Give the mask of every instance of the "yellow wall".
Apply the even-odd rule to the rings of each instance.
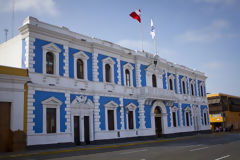
[[[226,117],[226,119],[225,124],[227,128],[230,124],[230,127],[232,123],[233,124],[233,128],[236,129],[240,129],[240,112],[235,112],[225,111]]]
[[[23,76],[27,77],[28,75],[28,73],[26,69],[14,68],[12,67],[0,66],[0,74],[12,75],[19,76]]]

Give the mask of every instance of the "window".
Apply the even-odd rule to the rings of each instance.
[[[61,101],[54,97],[51,97],[47,99],[41,102],[41,103],[43,107],[43,132],[44,134],[49,133],[59,133],[60,131],[60,107],[62,103]]]
[[[157,83],[156,76],[154,73],[152,76],[152,87],[157,87]]]
[[[128,114],[128,123],[129,129],[134,129],[133,115],[133,111],[129,111]]]
[[[192,83],[191,85],[191,93],[193,97],[194,95],[194,88]]]
[[[74,69],[73,67],[74,74],[74,78],[76,79],[87,80],[88,70],[87,71],[88,67],[87,66],[89,57],[88,56],[87,54],[82,51],[78,52],[73,54],[74,60]]]
[[[46,55],[46,73],[49,74],[54,74],[54,54],[51,52],[47,52]]]
[[[182,81],[182,88],[183,94],[186,94],[186,90],[185,81]]]
[[[114,110],[108,110],[108,130],[114,130]]]
[[[130,77],[130,73],[128,69],[126,69],[125,72],[125,73],[126,86],[131,86]]]
[[[126,114],[127,125],[127,129],[135,129],[136,120],[135,116],[136,117],[135,111],[137,107],[134,103],[129,103],[126,107],[125,105],[126,112],[127,116]]]
[[[189,112],[186,112],[186,125],[189,126],[190,126],[189,119],[190,119],[189,116]]]
[[[173,84],[172,79],[169,79],[170,90],[173,90]]]
[[[45,74],[59,74],[59,54],[60,54],[62,50],[55,44],[53,43],[49,43],[49,44],[42,46],[42,72]]]
[[[47,111],[47,133],[56,133],[56,108],[47,108],[46,113]]]
[[[81,59],[77,59],[77,78],[80,79],[84,79],[84,64],[82,60]]]
[[[173,122],[173,126],[176,127],[177,127],[176,114],[176,112],[172,112]]]
[[[105,109],[105,124],[107,132],[109,129],[109,131],[116,130],[117,128],[117,117],[116,119],[117,114],[116,113],[117,107],[119,107],[119,105],[113,101],[111,101],[109,102],[104,105]]]
[[[108,64],[106,64],[105,67],[105,78],[106,82],[111,82],[111,66]]]
[[[201,95],[203,98],[203,86],[201,84],[200,89]]]
[[[204,124],[207,125],[207,113],[205,111],[204,116]]]

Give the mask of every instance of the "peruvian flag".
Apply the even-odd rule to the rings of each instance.
[[[130,14],[130,16],[134,19],[136,19],[140,24],[141,22],[141,10],[139,9],[135,11]]]

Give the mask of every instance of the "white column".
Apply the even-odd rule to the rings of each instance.
[[[70,130],[71,126],[71,118],[70,103],[70,95],[69,91],[66,91],[65,93],[66,101],[65,99],[66,109],[65,107],[66,115],[65,114],[66,122],[65,123],[66,127],[66,131],[64,132],[69,132],[67,133],[71,132],[71,128]]]
[[[168,83],[168,72],[169,71],[165,70],[165,74],[166,78],[165,79],[166,84],[166,88],[167,90],[169,88]]]
[[[97,60],[98,55],[97,51],[93,48],[93,54],[92,52],[93,57],[92,62],[92,67],[93,77],[93,81],[98,82],[99,81],[98,76],[99,72],[98,74],[98,58]]]
[[[64,65],[65,63],[64,67],[65,73],[64,72],[64,77],[68,77],[69,75],[69,55],[68,51],[69,49],[68,45],[64,45],[63,47],[65,51],[64,53],[63,53],[65,58],[64,59]]]
[[[140,66],[141,66],[137,61],[135,65],[136,70],[135,75],[136,73],[136,87],[141,87],[141,76],[140,72],[141,74]]]
[[[180,93],[179,78],[179,74],[176,73],[176,79],[177,85],[176,83],[177,87],[177,93]]]
[[[94,121],[95,127],[94,125],[95,129],[95,132],[100,131],[100,120],[99,122],[100,118],[99,111],[100,113],[99,104],[100,106],[99,100],[99,96],[94,96]]]
[[[120,103],[121,111],[120,109],[121,116],[120,114],[121,122],[121,130],[124,130],[124,109],[123,102],[123,98],[120,98]]]
[[[120,61],[119,57],[117,57],[117,66],[118,80],[118,85],[121,85],[121,74]]]
[[[182,111],[182,103],[179,103],[179,112],[180,124],[181,128],[183,126],[183,122]]]
[[[146,128],[145,125],[145,121],[144,108],[144,104],[145,100],[138,100],[139,104],[139,115],[140,125],[140,129],[145,129]]]
[[[29,37],[26,37],[25,40],[26,45],[25,48],[26,52],[25,53],[25,67],[28,68],[29,72],[35,72],[33,66],[35,64],[34,60],[35,54],[34,52],[35,46],[34,47],[35,38],[33,38],[33,37],[29,35]]]

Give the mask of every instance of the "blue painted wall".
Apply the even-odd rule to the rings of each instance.
[[[164,69],[163,74],[163,78],[162,76],[163,84],[163,89],[167,89],[166,78],[166,71]]]
[[[26,53],[26,49],[25,48],[26,44],[25,39],[22,39],[22,62],[21,66],[24,70],[26,67],[25,62],[26,58],[25,53]]]
[[[33,129],[35,132],[36,133],[42,133],[43,131],[43,123],[42,125],[43,119],[43,107],[41,103],[43,101],[51,97],[55,97],[56,98],[62,102],[62,104],[60,107],[60,132],[65,132],[66,128],[65,121],[66,123],[66,119],[65,117],[66,113],[65,108],[66,108],[65,99],[66,101],[65,94],[63,93],[50,92],[40,91],[36,90],[34,96],[35,101],[33,104],[35,108],[35,109],[33,112],[33,113],[35,116],[34,120],[33,118],[34,125]]]
[[[143,87],[146,86],[146,73],[145,68],[146,70],[146,65],[141,64],[140,67],[141,83],[142,88]]]
[[[191,108],[190,104],[182,104],[182,113],[183,125],[186,126],[185,112],[184,110],[187,106],[188,107],[191,109]],[[190,110],[190,126],[192,126],[192,113]]]
[[[98,59],[97,57],[98,61],[98,73],[99,73],[98,77],[100,82],[103,82],[103,67],[102,60],[108,57],[108,56],[102,54],[98,54]],[[117,74],[118,66],[117,68],[118,63],[116,58],[112,57],[111,58],[115,61],[114,68],[114,83],[117,84],[118,82],[118,72]]]
[[[145,105],[144,108],[145,122],[145,127],[147,128],[151,128],[151,105]]]
[[[121,104],[120,103],[119,98],[112,97],[108,97],[100,96],[99,103],[100,103],[99,107],[100,111],[99,115],[100,113],[100,126],[101,130],[106,130],[105,121],[105,109],[104,105],[109,102],[112,101],[113,101],[119,105]],[[121,123],[120,114],[118,112],[120,112],[119,107],[120,109],[120,106],[117,108],[117,128],[120,129],[121,127]]]
[[[171,120],[172,116],[171,118],[170,107],[168,106],[166,106],[167,116],[168,127],[171,127]]]
[[[120,61],[121,75],[121,85],[124,86],[124,75],[123,66],[127,63],[129,62],[124,61]],[[130,63],[133,67],[132,75],[131,75],[133,78],[133,86],[136,87],[136,79],[135,68],[135,64],[134,63]]]
[[[137,106],[136,110],[135,111],[136,126],[134,126],[138,129],[140,125],[139,118],[139,110],[138,105],[139,105],[137,100],[133,99],[123,99],[124,113],[124,126],[126,130],[127,128],[127,119],[126,115],[127,117],[126,112],[126,106],[131,103],[132,103]]]
[[[47,44],[52,43],[44,40],[39,39],[35,39],[34,46],[35,46],[34,53],[35,53],[34,60],[35,64],[33,64],[33,68],[35,69],[35,72],[39,73],[43,73],[43,66],[42,68],[43,62],[42,63],[43,58],[43,54],[42,47]],[[64,65],[65,65],[63,60],[65,59],[64,54],[63,54],[65,50],[64,51],[63,45],[55,43],[53,44],[57,45],[60,48],[61,52],[59,54],[59,73],[58,73],[61,77],[65,73],[64,69]]]
[[[202,125],[204,125],[204,116],[203,112],[205,108],[208,109],[208,106],[206,105],[202,105],[200,106],[201,112],[201,117]],[[207,124],[209,125],[210,124],[209,119],[209,114],[207,111]]]
[[[72,48],[69,48],[69,76],[70,78],[74,78],[74,56],[72,56],[76,53],[81,51],[85,53],[89,58],[87,61],[87,69],[88,73],[87,77],[89,81],[92,81],[92,75],[93,77],[92,68],[92,53],[76,49]]]

